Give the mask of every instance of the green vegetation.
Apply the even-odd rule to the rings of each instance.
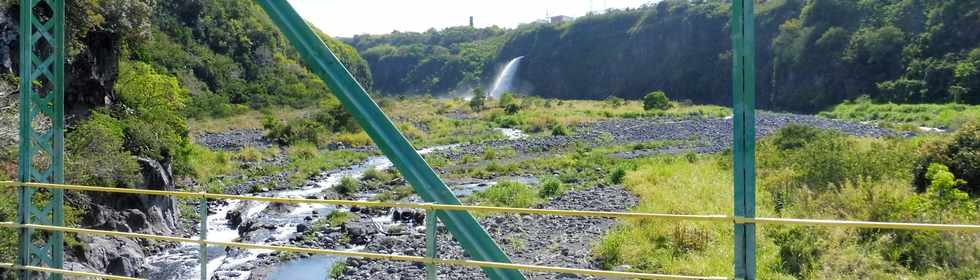
[[[501,181],[482,192],[475,195],[476,200],[482,205],[491,206],[526,208],[530,207],[540,202],[540,198],[537,196],[538,192],[531,187],[527,185],[516,182],[508,181]]]
[[[349,195],[357,191],[360,186],[360,182],[353,177],[347,176],[348,177],[343,177],[339,183],[333,187],[336,192],[343,195]]]
[[[612,96],[636,100],[653,90],[666,89],[674,100],[688,100],[700,104],[731,104],[731,52],[729,38],[730,1],[658,1],[638,8],[616,9],[582,17],[565,24],[531,23],[512,30],[457,28],[420,33],[406,32],[356,37],[350,41],[369,60],[380,91],[389,94],[442,93],[474,85],[473,81],[489,82],[497,68],[515,57],[525,56],[517,78],[533,86],[533,94],[550,98],[599,100]],[[914,0],[900,1],[778,0],[758,4],[757,15],[759,106],[763,109],[816,112],[862,95],[868,95],[876,102],[980,104],[980,37],[974,31],[980,7],[974,0],[929,1]],[[650,53],[646,49],[665,50]]]
[[[336,279],[342,276],[343,276],[347,269],[347,265],[345,261],[336,261],[332,267],[330,272],[330,276],[332,279]]]
[[[134,187],[142,184],[143,180],[139,164],[128,151],[124,150],[124,132],[120,122],[106,114],[99,112],[94,112],[87,121],[83,123],[74,131],[68,134],[66,146],[68,151],[73,151],[66,163],[66,169],[75,172],[67,172],[68,181],[98,186]]]
[[[469,104],[470,108],[474,111],[481,111],[484,109],[486,100],[486,95],[481,88],[476,88],[473,92],[473,96],[470,100]]]
[[[333,211],[325,219],[326,223],[332,226],[337,227],[341,226],[354,219],[356,215],[350,212],[342,211]]]
[[[835,106],[831,109],[820,113],[821,116],[839,119],[875,122],[885,126],[902,127],[906,125],[912,128],[919,126],[949,128],[956,129],[970,121],[980,119],[980,106],[959,104],[897,104],[891,103],[877,104],[866,98],[859,98],[854,101],[848,101]]]
[[[538,194],[540,198],[547,198],[554,197],[560,195],[565,191],[565,187],[561,181],[556,178],[548,177],[542,180],[541,187]]]
[[[357,35],[349,41],[361,54],[371,67],[377,91],[390,94],[413,93],[441,93],[468,86],[476,86],[494,71],[490,65],[505,39],[501,36],[505,31],[498,27],[479,28],[463,27],[452,27],[439,31],[432,29],[423,33],[409,32],[397,32],[387,35]]]
[[[643,98],[643,102],[644,110],[650,111],[651,110],[664,110],[671,109],[672,105],[666,94],[662,91],[655,91],[648,94]]]
[[[609,176],[610,183],[614,184],[615,185],[622,184],[626,175],[626,170],[622,167],[616,167]]]
[[[915,183],[920,190],[924,190],[929,183],[929,171],[935,163],[948,167],[948,171],[958,178],[965,180],[963,184],[957,184],[960,188],[974,196],[980,196],[980,151],[980,122],[975,122],[966,125],[958,131],[949,139],[943,139],[929,144],[924,147],[924,157],[916,164]]]
[[[307,143],[299,143],[288,148],[287,153],[289,161],[288,167],[294,171],[290,176],[290,182],[297,184],[304,182],[323,171],[351,165],[365,160],[368,156],[366,153],[347,150],[320,150],[314,145]]]
[[[351,114],[346,111],[336,99],[324,99],[313,113],[290,118],[285,123],[273,115],[265,115],[262,122],[263,128],[268,132],[266,137],[284,145],[289,145],[301,142],[314,143],[322,145],[339,138],[345,133],[355,133],[360,131],[360,127],[356,123]]]
[[[300,108],[316,103],[323,98],[331,98],[324,83],[299,62],[298,56],[261,8],[253,2],[238,0],[221,0],[198,3],[191,1],[171,1],[158,3],[151,27],[146,28],[149,39],[133,48],[130,58],[146,62],[179,77],[182,84],[190,90],[191,100],[188,115],[199,118],[209,116],[220,117],[235,114],[244,107],[259,108],[275,105],[287,105]],[[370,87],[373,83],[366,63],[354,49],[321,33],[321,37],[333,51],[363,85]]]
[[[937,163],[929,164],[924,176],[929,187],[919,193],[913,183],[916,166],[933,151],[921,147],[951,141],[934,137],[905,139],[872,139],[844,136],[837,133],[796,126],[791,126],[762,141],[758,149],[758,215],[769,217],[944,223],[975,223],[980,217],[977,206],[980,201],[963,190],[964,184],[949,168]],[[758,239],[758,266],[761,279],[838,279],[861,278],[886,279],[973,279],[979,276],[975,244],[980,236],[973,234],[944,233],[923,231],[849,229],[834,227],[767,226],[760,227]],[[638,271],[692,275],[732,275],[732,227],[722,223],[671,222],[628,220],[595,248],[595,256],[609,268],[626,263]],[[730,201],[732,180],[730,154],[689,157],[683,156],[662,156],[635,161],[635,169],[628,172],[624,181],[628,189],[641,197],[637,212],[698,214],[731,214]]]

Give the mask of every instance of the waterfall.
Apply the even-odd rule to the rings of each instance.
[[[493,87],[488,97],[492,99],[496,99],[500,97],[503,93],[511,90],[513,85],[513,81],[521,61],[525,57],[521,56],[510,61],[502,70],[498,75],[495,80]]]

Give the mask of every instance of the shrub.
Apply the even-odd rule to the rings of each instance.
[[[341,261],[336,261],[332,268],[331,269],[330,275],[331,279],[337,279],[339,278],[345,274],[347,270],[347,266],[346,261],[340,260]]]
[[[643,100],[644,104],[644,109],[648,111],[651,110],[666,110],[671,109],[672,105],[666,94],[662,91],[657,91],[649,93],[645,96]]]
[[[611,95],[605,99],[606,104],[611,107],[614,108],[618,108],[624,105],[625,105],[625,100],[619,97],[612,95]]]
[[[509,115],[513,115],[518,113],[520,110],[520,106],[519,106],[516,104],[513,103],[506,105],[504,108],[505,113]]]
[[[379,180],[383,181],[388,179],[387,178],[386,174],[382,171],[373,166],[371,166],[365,170],[362,176],[362,179],[366,181],[375,180]]]
[[[491,147],[488,147],[484,149],[484,154],[483,159],[486,160],[492,160],[497,159],[497,152],[495,148]]]
[[[517,128],[525,124],[525,120],[522,116],[518,115],[498,115],[494,116],[493,120],[499,127],[508,128]]]
[[[820,130],[809,126],[795,124],[791,124],[779,130],[773,135],[771,140],[776,147],[782,150],[788,150],[800,148],[802,147],[811,141],[818,138]]]
[[[539,191],[539,196],[543,198],[553,197],[559,195],[564,191],[564,187],[561,181],[557,179],[552,177],[548,177],[543,180],[541,189]]]
[[[338,142],[346,144],[355,147],[360,147],[369,146],[373,144],[373,140],[365,132],[361,131],[356,133],[340,133],[336,138]]]
[[[554,136],[566,136],[570,135],[570,133],[569,129],[565,126],[561,124],[555,124],[555,125],[551,127],[551,134]]]
[[[340,182],[334,186],[334,190],[338,193],[344,195],[349,195],[355,192],[359,189],[359,182],[353,177],[348,176],[342,178]]]
[[[537,194],[530,186],[516,182],[506,181],[501,181],[483,192],[477,194],[476,197],[483,205],[505,207],[527,208],[539,202]]]
[[[302,142],[288,147],[287,152],[288,157],[293,161],[300,160],[313,159],[320,153],[315,145],[306,142]]]
[[[473,97],[470,99],[469,104],[470,108],[475,112],[478,112],[483,110],[485,106],[486,98],[484,91],[480,88],[473,89]]]
[[[240,150],[237,155],[236,158],[242,161],[251,162],[257,162],[262,160],[264,155],[259,149],[251,146],[247,146]]]
[[[609,177],[609,180],[611,184],[617,185],[622,184],[626,175],[626,171],[625,168],[621,167],[616,167],[611,173]]]
[[[344,211],[332,211],[326,218],[326,222],[330,225],[335,227],[343,225],[349,221],[355,218],[355,216],[353,213]]]
[[[961,189],[975,196],[980,195],[980,151],[980,125],[975,122],[963,126],[950,140],[933,143],[924,149],[924,157],[916,167],[916,184],[919,190],[925,190],[929,183],[927,176],[929,166],[933,163],[938,163],[947,166],[952,174],[957,178],[963,179],[967,183],[960,185]]]
[[[285,123],[268,114],[263,120],[263,126],[267,133],[266,137],[283,145],[289,145],[301,142],[316,143],[320,140],[320,135],[328,131],[319,123],[313,119],[301,118],[289,120]]]
[[[88,185],[114,187],[132,187],[142,184],[142,177],[139,164],[132,154],[124,149],[124,132],[120,122],[101,112],[93,112],[89,119],[82,122],[75,131],[71,132],[67,138],[67,166],[70,182]]]

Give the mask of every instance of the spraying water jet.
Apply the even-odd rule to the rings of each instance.
[[[497,99],[501,97],[503,93],[511,90],[513,86],[513,82],[521,62],[524,56],[520,56],[511,60],[501,71],[496,78],[492,89],[488,97],[492,99]]]

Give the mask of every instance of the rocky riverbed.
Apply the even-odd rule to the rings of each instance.
[[[500,140],[464,145],[440,153],[452,160],[460,160],[463,156],[470,155],[481,156],[487,148],[501,149],[512,148],[520,154],[550,153],[576,145],[601,146],[631,144],[655,141],[669,141],[673,144],[648,150],[639,150],[622,154],[623,157],[630,158],[658,153],[680,153],[685,152],[712,153],[722,151],[730,147],[732,140],[733,121],[729,118],[714,118],[687,117],[681,118],[631,119],[615,119],[580,125],[573,129],[575,133],[569,136],[551,136],[514,140]],[[757,136],[761,138],[769,135],[781,128],[793,124],[799,124],[824,129],[835,130],[845,134],[871,137],[903,136],[904,134],[872,125],[829,119],[817,116],[766,112],[759,111],[756,122]]]
[[[243,242],[422,256],[424,252],[424,212],[408,209],[376,209],[298,206],[239,202],[232,205],[218,205],[222,229]],[[581,145],[604,146],[659,142],[663,144],[616,154],[626,159],[660,153],[712,153],[727,149],[732,141],[732,119],[683,118],[633,119],[615,119],[577,126],[571,136],[549,136],[529,138],[518,130],[505,130],[508,139],[469,144],[443,146],[421,152],[438,154],[456,161],[467,155],[482,155],[487,148],[511,148],[518,152],[516,158],[530,158]],[[485,216],[478,220],[517,263],[598,269],[591,254],[593,247],[616,222],[610,219],[518,215]],[[335,262],[344,262],[347,269],[339,279],[423,279],[425,267],[411,263],[288,254],[230,249],[217,252],[220,268],[214,272],[212,279],[320,279]],[[325,173],[297,191],[269,190],[254,194],[290,197],[375,200],[377,195],[405,186],[404,180],[366,184],[356,193],[343,197],[330,188],[343,176],[360,176],[368,165],[388,169],[392,164],[383,157],[374,157],[368,163]],[[583,186],[587,189],[568,192],[537,207],[556,209],[626,211],[637,203],[637,199],[620,186]],[[763,137],[790,124],[801,124],[856,135],[875,137],[903,136],[896,132],[869,125],[832,120],[813,116],[760,112],[756,124],[758,136]],[[212,148],[233,150],[248,146],[259,146],[267,142],[254,130],[209,135],[197,140]],[[450,181],[451,188],[460,198],[472,195],[505,178],[484,178],[490,180]],[[483,279],[484,275],[478,268],[440,267],[440,277],[444,279]],[[438,250],[442,258],[465,258],[461,248],[442,227]],[[233,193],[254,192],[253,184],[269,185],[266,180],[281,181],[289,175],[284,173],[251,180],[229,189]],[[349,213],[350,220],[341,225],[323,225],[336,212]],[[584,279],[573,275],[531,273],[533,279]],[[507,178],[532,183],[537,177]],[[273,158],[269,164],[283,164],[283,158]],[[417,197],[409,196],[403,200],[419,202]],[[245,141],[246,145],[232,145],[237,141]]]

